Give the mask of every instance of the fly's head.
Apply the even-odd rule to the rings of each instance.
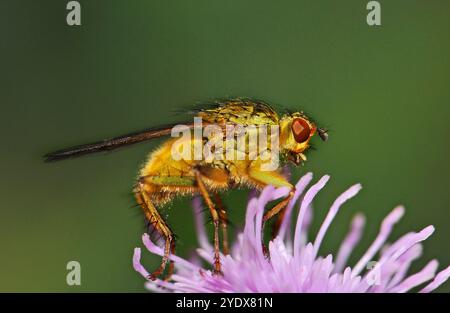
[[[285,115],[280,119],[280,146],[281,152],[287,156],[287,159],[298,165],[307,159],[304,153],[307,151],[310,146],[310,139],[317,133],[322,140],[326,141],[328,138],[327,130],[322,128],[317,127],[315,123],[302,112],[296,112]]]

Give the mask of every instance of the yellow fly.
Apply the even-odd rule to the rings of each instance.
[[[228,254],[227,231],[227,214],[218,195],[218,192],[241,186],[260,189],[268,185],[279,187],[288,187],[290,192],[284,199],[265,213],[263,220],[266,221],[279,213],[279,217],[274,226],[274,234],[280,224],[286,206],[295,193],[294,187],[282,174],[279,168],[271,170],[262,170],[263,163],[259,155],[237,159],[217,158],[210,159],[202,158],[178,159],[173,156],[174,146],[179,142],[180,138],[170,138],[149,155],[148,160],[141,169],[134,192],[135,196],[145,215],[146,219],[165,239],[164,255],[160,266],[148,277],[154,279],[163,273],[170,255],[176,249],[173,233],[157,209],[179,195],[189,195],[200,194],[208,207],[214,224],[214,273],[221,273],[221,265],[219,255],[219,227],[222,231],[223,243],[223,253]],[[328,137],[326,129],[319,128],[302,112],[289,113],[279,116],[266,102],[244,98],[216,100],[211,107],[195,110],[195,115],[203,121],[202,128],[212,125],[217,125],[223,129],[231,125],[277,126],[279,130],[278,151],[278,159],[290,161],[296,165],[306,160],[305,152],[309,147],[310,138],[317,132],[324,142]],[[174,124],[163,127],[146,130],[102,141],[69,148],[50,153],[45,156],[46,161],[55,161],[97,152],[112,150],[124,146],[171,134]],[[212,137],[204,135],[200,137],[190,136],[188,144],[194,146],[197,140],[203,144]],[[196,130],[195,122],[186,125],[193,134]],[[167,277],[173,272],[173,264],[171,261]]]

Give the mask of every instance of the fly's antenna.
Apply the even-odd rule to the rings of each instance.
[[[319,136],[322,140],[322,141],[326,142],[327,141],[329,137],[328,133],[328,129],[320,127],[318,129],[317,127],[317,132]]]

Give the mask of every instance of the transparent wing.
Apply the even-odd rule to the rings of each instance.
[[[182,124],[193,128],[193,123],[179,123],[175,124],[171,124],[156,128],[152,128],[104,140],[86,144],[71,147],[48,153],[44,157],[46,162],[49,162],[61,160],[104,151],[108,151],[145,141],[164,136],[170,135],[172,127],[178,124]]]

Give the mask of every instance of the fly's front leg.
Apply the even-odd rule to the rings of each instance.
[[[265,222],[285,209],[291,199],[293,198],[295,191],[296,190],[292,189],[288,192],[290,193],[278,203],[271,209],[265,213],[263,218],[263,222]]]
[[[279,172],[275,171],[265,171],[261,170],[259,166],[251,166],[249,171],[249,175],[255,182],[260,184],[264,186],[268,185],[272,185],[276,187],[287,187],[290,189],[289,194],[278,203],[271,209],[267,211],[264,215],[263,220],[263,230],[264,228],[264,224],[271,218],[281,212],[282,212],[277,222],[273,224],[272,235],[272,239],[277,235],[282,219],[284,215],[284,211],[290,201],[293,197],[295,192],[295,188],[292,184],[288,182],[286,178],[282,176]]]
[[[278,215],[275,222],[272,224],[272,228],[271,235],[272,239],[276,237],[278,234],[283,221],[285,216],[287,206],[285,206],[278,214]]]
[[[220,219],[219,214],[213,202],[210,197],[203,181],[202,174],[197,170],[195,170],[195,174],[197,185],[202,196],[205,202],[208,207],[213,221],[214,227],[214,274],[222,274],[221,268],[220,257],[219,234],[219,225]]]

